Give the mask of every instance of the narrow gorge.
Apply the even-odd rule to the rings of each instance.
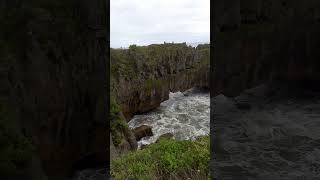
[[[169,43],[157,44],[146,46],[137,46],[133,45],[126,49],[111,49],[111,93],[112,101],[119,111],[119,118],[111,119],[112,141],[111,147],[115,144],[117,151],[123,152],[137,148],[137,144],[136,139],[131,131],[126,124],[134,115],[151,111],[160,106],[161,103],[169,99],[169,94],[180,91],[182,92],[195,87],[205,89],[209,89],[209,76],[210,48],[209,44],[204,44],[193,47],[189,46],[185,43],[178,44]],[[119,126],[125,127],[122,132],[119,132]]]

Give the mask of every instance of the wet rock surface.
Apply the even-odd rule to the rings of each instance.
[[[279,179],[283,180],[300,179],[320,179],[320,105],[320,94],[316,92],[300,91],[296,91],[292,89],[274,89],[273,96],[265,96],[271,92],[270,89],[260,94],[258,89],[252,90],[253,93],[245,92],[239,96],[234,98],[229,98],[222,95],[212,99],[213,103],[216,107],[214,111],[213,137],[212,141],[213,145],[213,177],[219,179],[238,179],[242,180],[253,179]],[[250,108],[241,108],[231,105],[236,103],[240,99],[245,100]],[[266,87],[261,86],[259,90],[266,89]]]
[[[133,131],[137,141],[138,141],[142,138],[147,136],[151,136],[153,135],[152,131],[152,127],[151,126],[143,125],[141,126],[140,126],[134,129]]]

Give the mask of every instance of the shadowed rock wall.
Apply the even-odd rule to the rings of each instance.
[[[110,139],[106,138],[107,122],[107,74],[106,70],[107,66],[107,2],[103,0],[85,1],[86,0],[75,1],[71,0],[43,1],[31,0],[33,1],[1,1],[2,11],[4,20],[3,25],[5,32],[1,37],[2,45],[7,49],[5,56],[2,60],[7,60],[7,68],[8,102],[16,113],[16,119],[12,119],[16,124],[16,131],[31,139],[35,147],[35,152],[40,159],[42,168],[49,179],[61,179],[71,174],[74,168],[80,168],[94,164],[107,162],[108,158],[106,144]],[[86,163],[81,163],[85,159]]]
[[[211,82],[212,87],[211,96],[215,96],[211,102],[214,108],[211,114],[211,155],[213,155],[211,163],[211,172],[213,172],[213,179],[281,179],[312,178],[319,177],[319,171],[309,167],[314,166],[307,163],[310,156],[306,158],[297,154],[292,155],[292,160],[287,158],[291,150],[299,147],[298,141],[291,139],[311,139],[300,144],[313,147],[304,148],[298,153],[311,154],[316,148],[312,146],[312,142],[319,139],[307,136],[299,136],[302,131],[299,126],[305,129],[306,125],[295,125],[295,120],[300,123],[316,121],[316,118],[306,115],[311,111],[318,118],[317,110],[310,108],[316,100],[318,93],[309,90],[319,90],[320,74],[320,39],[317,34],[320,30],[319,14],[320,10],[320,2],[315,0],[306,1],[292,0],[241,0],[235,1],[213,0],[213,9],[213,52]],[[291,114],[287,102],[298,108],[291,110],[293,114],[287,117],[276,116],[284,106],[286,110],[283,115]],[[299,114],[304,107],[308,107],[309,111]],[[311,123],[312,128],[306,127],[308,134],[310,130],[317,127]],[[297,131],[292,133],[289,129],[294,125]],[[275,135],[275,129],[279,129],[279,134]],[[252,151],[243,156],[246,150]],[[305,104],[299,106],[301,99]],[[252,143],[252,147],[246,146]],[[274,153],[270,157],[268,153]],[[293,159],[298,157],[299,161]],[[297,173],[301,170],[301,174]]]
[[[309,82],[318,82],[320,79],[319,46],[320,40],[317,34],[320,29],[319,13],[320,7],[319,1],[314,0],[306,2],[295,0],[290,1],[262,0],[255,1],[251,0],[239,1],[221,1],[217,0],[213,2],[214,4],[214,31],[215,37],[213,59],[213,91],[215,95],[222,93],[229,96],[235,96],[245,89],[258,85],[265,82],[276,81],[282,81],[291,82],[305,86]]]

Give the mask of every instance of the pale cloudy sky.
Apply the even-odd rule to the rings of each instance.
[[[132,44],[145,45],[156,43],[171,42],[185,42],[189,43],[206,42],[210,42],[210,0],[111,0],[110,3],[111,18],[110,31],[110,43],[112,48],[127,47]]]

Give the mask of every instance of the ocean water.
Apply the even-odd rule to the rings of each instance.
[[[258,89],[245,93],[235,98],[226,97],[222,95],[212,98],[213,105],[215,108],[213,113],[214,119],[214,126],[211,131],[218,136],[214,136],[212,140],[215,147],[213,163],[214,178],[219,179],[226,177],[230,179],[251,180],[310,180],[320,180],[320,94],[301,91],[289,90],[278,88],[272,96],[259,93]],[[251,109],[238,109],[234,100],[250,104]]]
[[[210,131],[210,96],[208,92],[204,92],[197,89],[190,89],[189,91],[183,92],[170,93],[168,100],[161,103],[160,107],[154,110],[144,114],[136,115],[129,121],[129,127],[133,129],[142,125],[146,125],[151,126],[154,135],[152,136],[142,138],[138,143],[139,148],[142,145],[153,143],[163,134],[169,133],[173,134],[174,138],[178,140],[192,140],[199,136],[208,135]]]

